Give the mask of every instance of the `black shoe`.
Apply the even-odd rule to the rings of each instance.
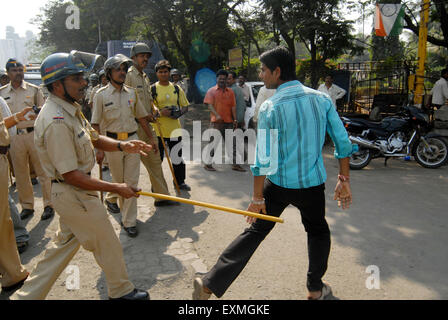
[[[19,254],[20,254],[26,251],[26,250],[28,246],[28,241],[23,242],[17,243],[17,247]]]
[[[109,300],[150,300],[150,296],[149,296],[148,292],[138,289],[134,289],[132,292],[126,295],[119,298],[109,298]]]
[[[37,179],[36,178],[32,178],[31,181],[32,185],[37,185],[39,183]]]
[[[109,170],[109,167],[108,166],[104,166],[103,168],[102,166],[102,171],[104,172]]]
[[[155,207],[172,206],[177,206],[181,204],[179,203],[174,201],[168,200],[163,200],[159,201],[155,201],[154,204]]]
[[[29,272],[26,277],[22,280],[15,284],[7,287],[3,287],[2,285],[2,292],[12,292],[17,290],[21,288],[28,277],[29,276]]]
[[[123,223],[121,221],[121,225],[123,228],[127,233],[129,237],[133,238],[137,237],[138,233],[137,227],[136,226],[132,227],[124,227]]]
[[[44,209],[44,211],[41,217],[42,222],[43,220],[47,220],[53,217],[54,215],[54,209],[52,207],[48,206],[47,205]]]
[[[183,183],[179,185],[179,189],[187,191],[191,191],[191,187],[185,183]]]
[[[24,220],[30,217],[34,214],[34,210],[32,209],[23,209],[21,213],[20,212],[20,216],[21,220]]]
[[[116,203],[112,203],[106,200],[105,203],[107,207],[107,210],[111,213],[116,214],[120,213],[120,209]]]

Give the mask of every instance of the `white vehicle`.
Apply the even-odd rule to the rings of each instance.
[[[42,84],[41,74],[39,73],[32,72],[28,72],[24,73],[24,81],[28,82],[37,86],[41,86]]]
[[[256,108],[256,103],[259,91],[264,85],[264,83],[260,81],[261,82],[246,82],[246,84],[250,89],[250,104],[246,109],[244,120],[245,124],[245,129],[252,128],[254,128],[253,118],[255,114]],[[275,90],[271,90],[274,91],[275,93]]]
[[[264,86],[264,82],[248,82],[244,83],[250,88],[250,105],[246,108],[244,120],[245,124],[245,129],[252,128],[253,128],[253,123],[252,119],[255,113],[256,104],[256,100],[258,95],[259,90]]]
[[[32,71],[34,72],[28,72],[28,69],[27,72],[24,73],[24,81],[25,81],[40,87],[41,88],[45,98],[46,97],[47,97],[49,93],[47,89],[43,84],[40,72]]]

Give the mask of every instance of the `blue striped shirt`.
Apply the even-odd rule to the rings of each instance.
[[[279,186],[291,189],[301,189],[313,187],[325,183],[327,177],[322,155],[322,151],[327,131],[335,144],[335,157],[339,159],[348,157],[357,150],[357,146],[352,144],[335,108],[330,97],[326,94],[304,86],[298,81],[290,81],[279,86],[275,94],[263,103],[259,112],[257,145],[254,164],[251,169],[254,176],[266,176],[270,181]]]

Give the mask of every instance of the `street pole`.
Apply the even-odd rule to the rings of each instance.
[[[422,7],[420,15],[419,37],[418,52],[418,68],[416,72],[415,86],[414,105],[421,109],[423,100],[424,92],[424,83],[425,67],[425,63],[427,55],[427,42],[428,30],[429,14],[430,0],[422,0]]]

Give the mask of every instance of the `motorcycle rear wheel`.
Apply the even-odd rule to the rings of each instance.
[[[358,152],[355,153],[351,155],[349,162],[350,164],[350,168],[353,170],[360,170],[367,166],[370,162],[372,159],[372,151],[369,149],[360,147],[358,151]]]
[[[448,160],[448,147],[447,143],[443,140],[439,138],[428,138],[426,140],[429,146],[429,149],[424,142],[425,141],[420,141],[416,147],[414,152],[414,156],[417,162],[423,167],[433,169],[438,168],[445,164]]]

